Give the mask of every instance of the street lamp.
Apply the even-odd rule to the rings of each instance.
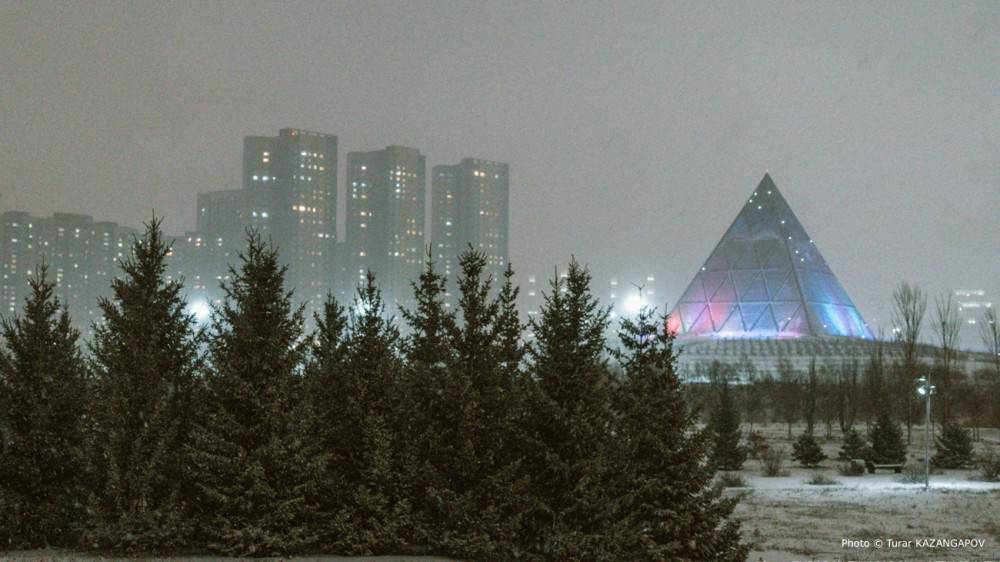
[[[931,397],[935,392],[936,387],[930,384],[927,377],[920,377],[917,381],[919,385],[916,390],[918,394],[925,397],[926,406],[925,431],[925,490],[929,488],[929,450],[930,428],[930,419]]]

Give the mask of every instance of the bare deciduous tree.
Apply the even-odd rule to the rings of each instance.
[[[955,374],[953,370],[957,354],[958,337],[961,324],[959,319],[957,306],[953,302],[951,293],[941,296],[935,297],[935,311],[932,329],[936,337],[938,346],[937,361],[938,370],[935,383],[941,421],[944,423],[952,418],[954,397],[953,392]]]
[[[927,300],[926,296],[918,286],[903,281],[894,289],[892,318],[898,354],[898,366],[896,370],[895,393],[903,417],[907,427],[907,443],[911,442],[913,425],[915,416],[914,407],[914,382],[919,376],[918,347],[921,325],[926,312]]]
[[[857,357],[852,357],[850,362],[845,362],[836,367],[835,374],[836,393],[834,401],[838,420],[841,431],[845,433],[853,427],[856,416],[862,408],[860,403],[859,363]]]
[[[987,352],[991,357],[991,363],[996,379],[994,382],[1000,383],[1000,323],[998,323],[996,311],[992,308],[987,308],[979,324],[980,334]]]
[[[749,426],[748,434],[753,432],[754,423],[765,415],[766,409],[764,386],[761,381],[761,374],[750,358],[744,355],[736,367],[738,380],[742,387],[743,409],[746,420]]]
[[[800,419],[801,405],[801,376],[794,368],[789,360],[783,356],[779,356],[777,365],[778,377],[775,387],[774,400],[775,408],[780,417],[787,425],[788,437],[792,438],[792,425]]]
[[[816,361],[814,356],[810,361],[806,378],[805,394],[803,404],[803,413],[807,426],[807,433],[813,435],[818,410],[819,398],[819,382]]]
[[[987,308],[979,325],[981,336],[987,352],[991,358],[992,382],[989,386],[993,389],[994,417],[993,421],[1000,425],[1000,323],[997,318],[996,310],[992,308]]]
[[[880,333],[870,351],[864,374],[865,400],[863,401],[866,429],[870,428],[878,412],[887,409],[891,406],[891,401],[888,396],[889,382],[887,378],[887,371],[884,340],[883,334]]]

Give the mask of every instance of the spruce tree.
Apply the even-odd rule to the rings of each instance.
[[[656,321],[655,311],[644,307],[635,319],[622,319],[619,335],[621,346],[614,354],[622,368],[623,378],[617,401],[620,415],[615,425],[611,474],[616,477],[608,495],[611,511],[605,532],[612,542],[608,558],[622,560],[744,560],[750,547],[740,542],[740,524],[731,516],[737,500],[721,498],[722,489],[712,485],[715,469],[710,459],[712,431],[697,429],[697,416],[687,405],[683,388],[676,374],[672,335],[666,329],[666,317]]]
[[[463,436],[468,448],[464,453],[470,456],[455,455],[452,482],[459,504],[466,513],[476,514],[471,517],[458,512],[453,515],[457,521],[468,521],[468,528],[457,547],[448,550],[465,557],[503,559],[510,558],[508,539],[517,532],[509,523],[520,510],[523,482],[517,478],[514,464],[522,449],[522,439],[515,424],[522,407],[515,365],[519,353],[514,332],[519,327],[512,301],[517,296],[511,281],[512,272],[508,266],[503,287],[495,300],[490,298],[495,280],[485,275],[487,256],[470,248],[459,256],[460,273],[458,281],[460,323],[453,325],[450,339],[455,352],[454,368],[456,379],[466,389],[460,407],[467,411],[466,428]]]
[[[30,281],[31,294],[26,300],[23,316],[2,319],[4,345],[0,352],[0,550],[75,545],[78,539],[85,498],[83,434],[86,397],[86,370],[77,344],[78,333],[70,327],[70,316],[54,294],[55,283],[46,279],[46,267],[43,263]]]
[[[497,384],[492,391],[496,393],[495,407],[502,408],[503,415],[498,417],[499,425],[497,433],[503,436],[494,449],[496,455],[487,484],[487,499],[496,505],[496,516],[503,522],[492,526],[508,547],[497,553],[508,559],[523,552],[524,548],[516,542],[521,521],[529,509],[530,497],[528,488],[530,476],[522,472],[525,451],[530,450],[529,441],[523,432],[528,418],[528,400],[534,389],[534,382],[522,367],[527,350],[523,343],[524,325],[520,320],[517,304],[519,289],[513,282],[514,272],[509,262],[503,274],[503,278],[497,298],[497,316],[493,325],[491,339],[494,343],[496,378]]]
[[[409,398],[410,427],[415,428],[413,459],[420,468],[414,474],[414,507],[427,543],[439,552],[470,559],[508,559],[511,555],[513,529],[509,523],[518,511],[519,488],[513,464],[521,452],[514,420],[521,409],[517,374],[520,357],[519,328],[514,301],[517,293],[510,280],[510,267],[498,298],[490,300],[492,279],[483,277],[487,257],[483,253],[470,250],[460,256],[458,323],[443,307],[444,279],[436,273],[431,260],[414,288],[417,307],[403,313],[413,331],[407,339]]]
[[[217,311],[209,343],[208,388],[210,394],[205,422],[191,451],[196,479],[204,498],[198,509],[210,549],[230,555],[249,556],[274,555],[298,551],[316,542],[310,531],[316,508],[307,499],[316,496],[316,488],[322,476],[322,463],[307,454],[299,421],[302,411],[297,400],[298,374],[303,362],[303,349],[299,342],[303,327],[303,310],[292,306],[292,293],[283,287],[287,267],[279,265],[277,252],[251,231],[240,268],[229,267],[231,281],[223,285],[225,299]]]
[[[497,346],[497,351],[504,384],[513,386],[519,381],[524,382],[522,364],[527,351],[522,342],[524,326],[521,322],[517,307],[517,301],[520,290],[513,282],[514,272],[509,262],[505,269],[503,282],[496,300],[498,305],[497,316],[492,336]]]
[[[827,458],[821,447],[812,433],[807,431],[800,436],[793,445],[793,459],[797,460],[803,467],[817,467],[821,462]]]
[[[739,470],[745,461],[747,454],[746,448],[740,445],[742,435],[738,405],[732,394],[728,381],[723,380],[717,384],[716,398],[713,404],[708,425],[713,435],[712,459],[718,469],[723,470]]]
[[[134,239],[131,255],[120,262],[121,276],[111,281],[112,296],[98,301],[104,320],[94,325],[95,335],[90,345],[94,375],[93,420],[93,459],[96,473],[91,540],[103,546],[127,549],[173,548],[187,541],[191,530],[185,507],[196,495],[185,475],[184,447],[189,441],[195,412],[199,411],[197,380],[200,341],[193,316],[185,312],[181,283],[164,279],[170,247],[161,235],[161,219],[152,217],[141,239]]]
[[[524,471],[530,478],[530,496],[534,504],[526,518],[524,530],[519,534],[527,547],[556,559],[577,558],[595,554],[607,546],[601,544],[605,499],[595,482],[606,477],[609,432],[613,417],[611,377],[603,354],[605,350],[604,333],[608,325],[610,310],[601,306],[590,291],[590,272],[573,258],[564,279],[556,275],[538,318],[530,321],[534,336],[528,350],[535,386],[528,399],[525,434],[529,440]]]
[[[455,513],[459,509],[452,486],[453,466],[468,463],[473,454],[468,439],[471,421],[468,387],[456,378],[455,355],[451,340],[455,322],[453,313],[446,310],[444,304],[446,278],[436,271],[435,264],[429,257],[417,282],[411,282],[414,291],[415,308],[401,311],[411,331],[402,345],[407,362],[403,413],[407,418],[406,454],[412,467],[404,476],[408,490],[407,494],[414,510],[415,530],[414,542],[439,551],[447,551],[446,538],[452,535]]]
[[[347,390],[343,373],[346,364],[348,315],[346,310],[332,295],[328,295],[324,303],[322,314],[315,314],[314,319],[317,327],[310,339],[308,361],[304,372],[302,404],[308,409],[304,416],[307,453],[323,461],[323,471],[316,488],[316,517],[313,522],[315,535],[319,546],[328,546],[336,540],[332,530],[332,520],[342,505],[338,499],[344,490],[336,469],[338,462],[337,453],[345,449],[338,440],[342,434],[344,422],[340,402]]]
[[[341,508],[335,513],[333,528],[336,538],[333,547],[339,553],[354,555],[397,553],[412,535],[412,507],[407,499],[400,454],[405,418],[401,413],[402,397],[402,362],[400,356],[400,335],[392,318],[388,316],[374,273],[368,272],[364,286],[360,286],[349,312],[345,362],[341,371],[343,393],[338,399],[342,417],[333,437],[338,447],[332,453],[336,478],[343,488],[338,499]]]
[[[871,445],[869,449],[869,461],[874,464],[904,464],[906,459],[906,451],[899,425],[891,418],[889,412],[885,409],[880,409],[876,416],[876,420],[869,433],[869,438]]]
[[[839,453],[839,459],[846,461],[850,461],[856,459],[864,459],[868,457],[868,445],[864,436],[852,427],[845,432],[843,445]]]
[[[966,467],[972,462],[974,446],[969,431],[953,421],[948,421],[942,426],[940,434],[935,440],[937,452],[931,460],[934,467],[954,469]]]

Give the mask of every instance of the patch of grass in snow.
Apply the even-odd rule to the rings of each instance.
[[[804,481],[806,484],[813,485],[837,485],[841,483],[823,471],[818,473],[814,473],[811,477]]]
[[[723,471],[717,474],[717,481],[721,486],[726,488],[741,487],[748,487],[749,485],[744,475],[738,472]]]
[[[905,484],[923,484],[925,481],[925,471],[923,466],[918,467],[913,465],[908,465],[903,467],[903,470],[901,474],[892,478],[897,482]]]

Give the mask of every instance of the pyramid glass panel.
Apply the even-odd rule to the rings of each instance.
[[[765,304],[756,304],[742,303],[740,307],[745,326],[744,327],[745,330],[753,330],[755,325],[759,323],[762,315],[766,314],[770,317],[769,307]]]
[[[769,302],[769,297],[764,284],[762,276],[757,276],[749,288],[741,296],[741,302],[746,303],[756,303],[758,302],[765,303]]]
[[[681,337],[712,338],[759,338],[825,336],[841,336],[871,339],[872,334],[841,285],[769,176],[766,174],[678,302],[699,305],[674,307],[672,327],[677,329]],[[710,314],[704,314],[706,303]]]

